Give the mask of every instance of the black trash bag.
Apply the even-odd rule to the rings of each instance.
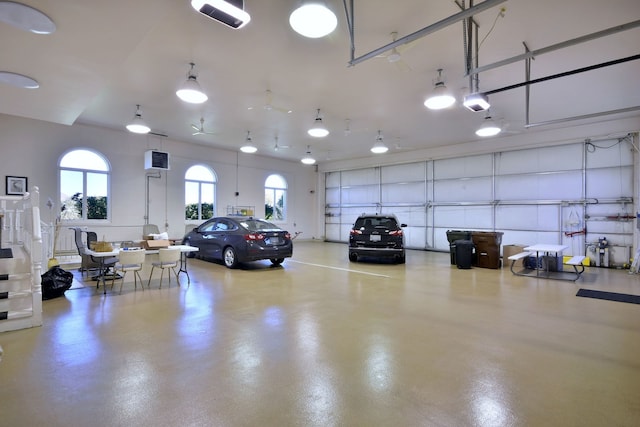
[[[65,291],[71,288],[73,280],[73,274],[65,270],[58,266],[53,266],[48,271],[41,275],[42,295],[42,299],[45,300],[56,298],[64,295]]]

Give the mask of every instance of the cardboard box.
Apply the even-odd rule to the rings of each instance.
[[[519,245],[513,244],[511,245],[503,245],[503,262],[502,264],[504,268],[510,268],[512,262],[507,257],[526,251],[523,249],[529,245]],[[523,265],[524,258],[515,261],[514,268],[520,268],[520,269],[524,268]]]
[[[148,250],[151,250],[163,248],[170,246],[170,241],[168,240],[143,240],[142,243],[144,248]]]

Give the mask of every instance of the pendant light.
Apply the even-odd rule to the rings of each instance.
[[[35,89],[39,88],[39,83],[34,79],[25,75],[20,74],[6,71],[0,71],[0,83],[7,84],[18,88],[31,89]]]
[[[502,131],[501,127],[494,121],[488,112],[486,116],[479,129],[475,132],[477,136],[484,137],[494,136],[498,134]]]
[[[245,153],[253,153],[257,152],[257,148],[254,144],[253,146],[252,140],[250,136],[250,131],[247,131],[247,135],[245,141],[245,142],[240,148],[241,151]]]
[[[375,144],[373,146],[370,150],[372,153],[376,154],[380,154],[385,153],[388,151],[388,147],[384,144],[383,139],[383,137],[380,130],[379,129]]]
[[[197,75],[194,69],[195,65],[194,63],[190,63],[190,69],[187,74],[187,79],[182,85],[180,89],[176,91],[176,95],[182,100],[189,103],[200,104],[207,101],[208,97],[202,90],[199,84],[196,79]]]
[[[305,156],[301,160],[302,163],[306,165],[311,165],[316,163],[316,160],[312,157],[310,149],[310,146],[307,146],[307,150]]]
[[[325,137],[329,134],[329,130],[325,127],[320,113],[320,109],[318,109],[317,114],[312,127],[308,130],[308,134],[313,137],[320,138]]]
[[[126,125],[127,130],[133,133],[142,134],[146,134],[150,132],[150,127],[146,124],[142,118],[140,111],[140,107],[139,103],[136,107],[136,112],[133,119],[130,123]]]
[[[289,22],[294,31],[308,38],[320,38],[325,36],[334,31],[337,25],[337,18],[334,12],[329,9],[323,1],[305,1],[296,9],[292,12],[289,18]]]
[[[53,34],[56,30],[56,25],[49,17],[39,10],[21,3],[9,1],[2,1],[0,4],[0,22],[4,22],[17,28],[26,31],[36,34]]]
[[[447,108],[451,106],[455,103],[455,98],[449,91],[445,85],[442,79],[442,69],[438,69],[438,77],[434,87],[434,89],[430,97],[425,100],[424,105],[428,108],[433,110],[437,110]]]

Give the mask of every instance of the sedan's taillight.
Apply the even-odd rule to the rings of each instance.
[[[284,236],[286,240],[290,240],[291,238],[291,237],[290,233],[286,232],[284,235]]]
[[[403,235],[403,231],[400,229],[398,230],[394,230],[389,232],[389,235],[394,236],[401,236]]]
[[[257,233],[252,233],[250,234],[245,234],[244,237],[245,240],[250,241],[259,240],[263,240],[265,235]]]
[[[362,231],[358,229],[351,229],[350,232],[351,235],[361,235],[362,233]]]

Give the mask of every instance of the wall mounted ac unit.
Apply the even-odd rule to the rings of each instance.
[[[149,150],[145,152],[145,169],[153,169],[168,170],[170,169],[169,158],[169,153],[153,150]]]

